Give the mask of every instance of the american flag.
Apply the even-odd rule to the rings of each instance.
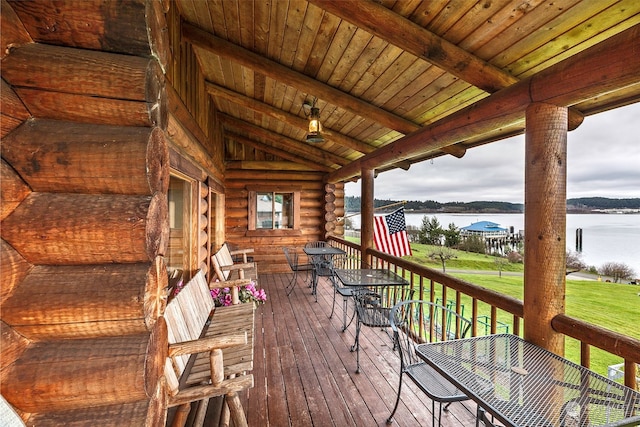
[[[407,235],[404,212],[404,208],[400,208],[392,213],[384,215],[374,216],[374,242],[377,250],[399,257],[412,254]]]

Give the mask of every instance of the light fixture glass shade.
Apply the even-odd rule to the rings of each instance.
[[[309,143],[320,143],[324,142],[324,138],[321,133],[322,131],[322,125],[320,121],[320,115],[318,107],[312,107],[311,112],[309,118],[309,131],[305,140]]]

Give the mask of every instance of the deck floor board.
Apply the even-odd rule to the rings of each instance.
[[[291,276],[287,274],[260,275],[259,285],[267,291],[268,301],[256,309],[254,361],[254,387],[242,394],[249,426],[384,426],[394,404],[398,382],[399,358],[393,350],[390,335],[378,328],[362,327],[360,342],[361,373],[356,374],[356,353],[349,350],[354,341],[355,321],[342,333],[342,299],[338,297],[335,314],[330,318],[333,296],[330,281],[320,278],[317,304],[302,275],[291,296],[286,296],[285,287]],[[394,426],[431,426],[431,401],[409,381],[405,381],[399,407],[394,418]],[[449,411],[442,414],[443,427],[463,427],[475,425],[475,403],[469,402],[452,404]]]

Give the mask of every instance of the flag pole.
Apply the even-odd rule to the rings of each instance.
[[[384,209],[402,204],[403,205],[407,203],[407,202],[405,199],[404,201],[396,202],[386,205],[374,208],[374,211]],[[345,219],[354,216],[362,214],[359,212],[357,212],[352,214],[344,216]]]

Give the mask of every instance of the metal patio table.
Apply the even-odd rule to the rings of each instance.
[[[317,300],[317,289],[318,277],[325,276],[330,278],[333,274],[333,269],[331,263],[332,257],[336,255],[343,255],[347,253],[344,250],[333,246],[325,246],[323,247],[306,247],[302,250],[309,256],[314,267],[312,273],[312,294],[316,296],[316,302]]]
[[[503,424],[510,427],[564,426],[568,427],[607,426],[640,426],[640,393],[511,334],[498,334],[444,342],[420,344],[416,350],[418,355]],[[478,376],[490,380],[494,385],[493,392],[485,393],[486,388],[472,378]]]
[[[356,351],[357,368],[356,373],[360,372],[359,357],[359,341],[361,326],[378,327],[384,328],[390,326],[389,315],[392,307],[399,299],[390,300],[380,292],[378,288],[401,287],[409,285],[408,281],[395,273],[387,269],[336,269],[335,274],[345,287],[354,287],[353,295],[356,309],[356,328],[355,341],[351,348],[351,352]]]

